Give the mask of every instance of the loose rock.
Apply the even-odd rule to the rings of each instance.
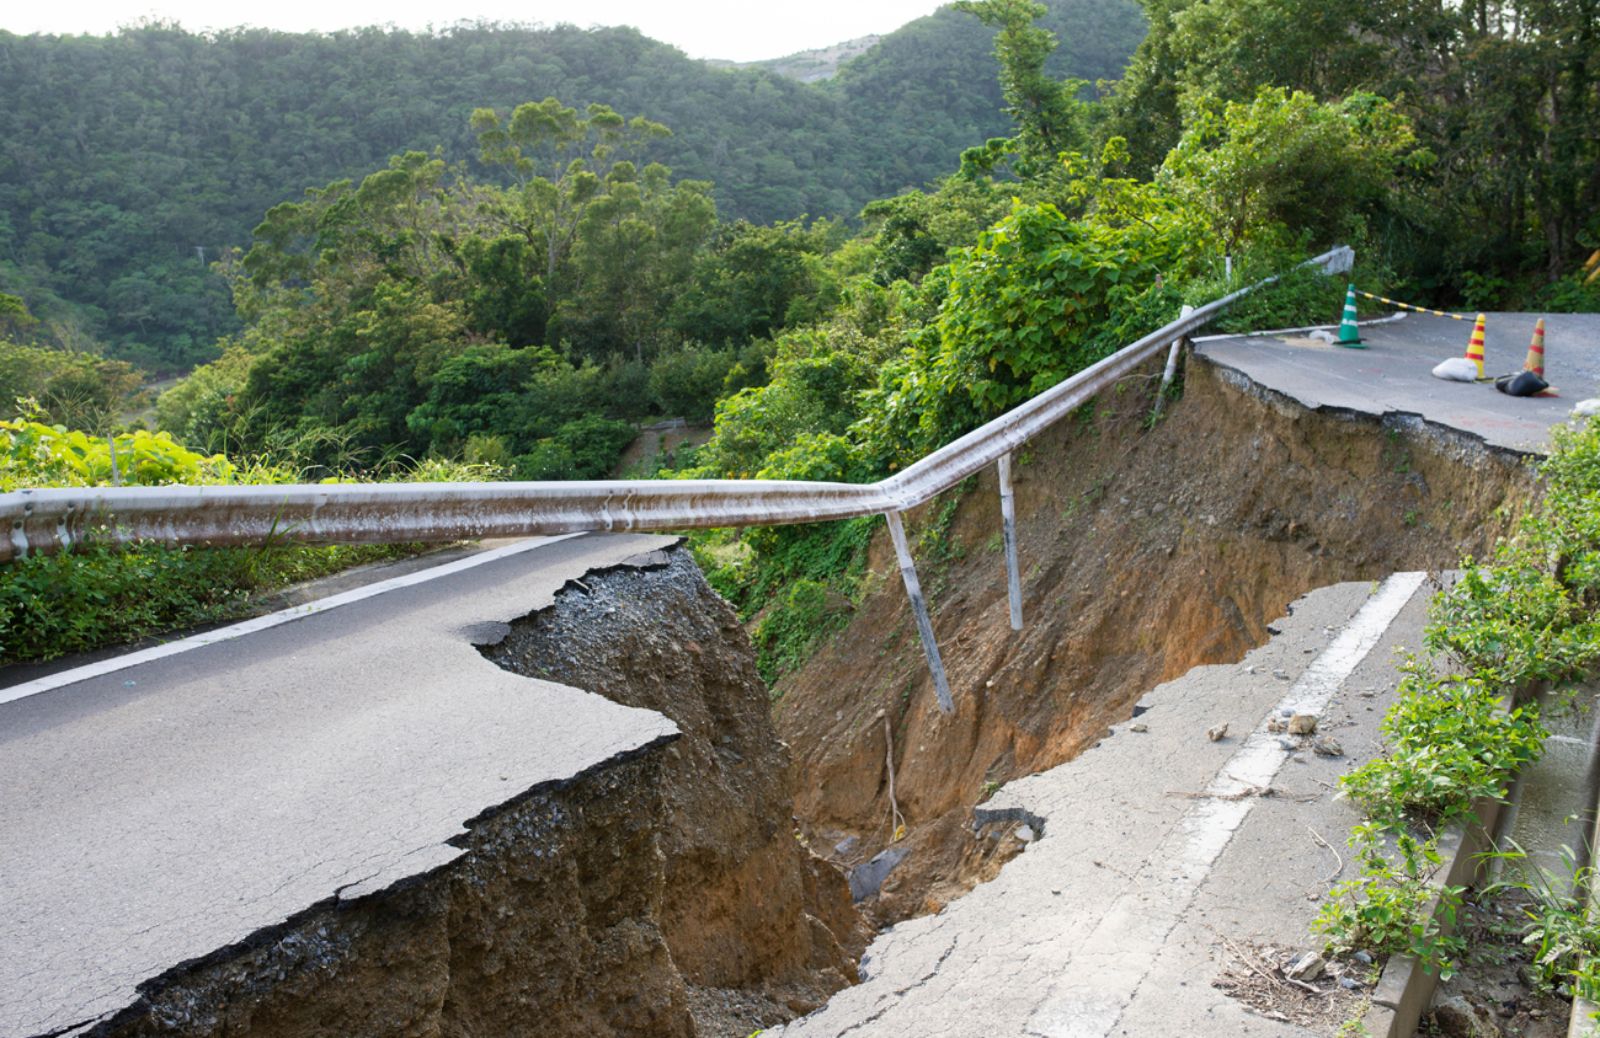
[[[1315,753],[1322,756],[1333,757],[1340,757],[1345,754],[1341,744],[1333,737],[1324,735],[1314,740],[1312,746]]]
[[[1290,734],[1299,735],[1310,735],[1316,731],[1318,720],[1317,715],[1303,714],[1295,714],[1288,722],[1287,729]]]
[[[1438,1032],[1448,1038],[1500,1038],[1502,1033],[1492,1014],[1458,995],[1443,1001],[1433,1008],[1433,1019]]]
[[[1229,724],[1225,723],[1209,728],[1206,734],[1208,739],[1213,742],[1221,740],[1227,735]]]
[[[1148,732],[1148,727],[1145,723],[1139,722],[1131,725],[1130,724],[1129,731],[1136,733],[1144,733]]]
[[[1294,961],[1285,971],[1285,975],[1291,979],[1308,982],[1316,979],[1322,975],[1326,965],[1326,960],[1320,955],[1314,952],[1306,952]]]

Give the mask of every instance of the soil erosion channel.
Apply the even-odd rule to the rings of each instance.
[[[777,682],[775,722],[793,757],[797,817],[810,848],[850,871],[888,850],[877,868],[857,873],[857,895],[882,880],[860,905],[878,926],[931,911],[993,874],[1029,835],[1012,826],[974,833],[971,808],[1002,782],[1068,761],[1131,714],[1142,692],[1202,664],[1234,661],[1268,637],[1267,623],[1313,587],[1403,570],[1450,568],[1466,554],[1482,555],[1525,504],[1533,486],[1525,459],[1410,417],[1372,418],[1304,408],[1199,358],[1190,358],[1184,396],[1151,428],[1150,372],[1135,376],[1041,438],[1017,459],[1016,482],[1025,625],[1020,633],[1009,629],[997,486],[992,471],[920,510],[911,529],[956,703],[953,716],[940,715],[886,535],[873,540],[867,589],[847,627],[818,647],[808,664]],[[892,735],[895,804],[891,805],[885,717]],[[891,841],[895,806],[907,824],[903,840]]]

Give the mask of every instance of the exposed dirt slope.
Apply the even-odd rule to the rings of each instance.
[[[571,779],[530,790],[466,823],[461,858],[416,880],[348,902],[331,898],[245,944],[186,965],[145,986],[142,1004],[91,1032],[119,1036],[457,1036],[736,1038],[814,1007],[853,978],[865,935],[841,875],[806,852],[793,836],[787,751],[774,734],[753,652],[731,609],[711,591],[684,552],[672,551],[571,582],[550,607],[511,625],[504,639],[482,651],[506,668],[574,684],[670,716],[682,731]]]
[[[991,472],[961,495],[942,545],[925,539],[919,556],[958,710],[951,718],[940,716],[886,536],[873,542],[875,584],[850,624],[778,687],[777,728],[796,756],[797,813],[814,848],[826,852],[855,835],[835,856],[847,865],[864,861],[888,842],[890,813],[882,711],[893,721],[897,803],[908,822],[910,857],[890,877],[872,910],[881,923],[932,910],[989,874],[1018,843],[1001,833],[973,835],[970,812],[988,785],[1062,763],[1096,740],[1110,722],[1128,717],[1140,692],[1200,664],[1232,661],[1267,638],[1266,624],[1306,590],[1337,581],[1380,577],[1399,568],[1445,568],[1488,548],[1532,487],[1521,461],[1417,422],[1310,412],[1201,361],[1190,360],[1185,395],[1149,430],[1149,376],[1134,377],[1099,401],[1097,413],[1068,420],[1030,447],[1016,473],[1025,630],[1009,629],[997,489]],[[934,502],[919,517],[925,533],[949,502]]]
[[[659,711],[677,723],[684,736],[664,751],[658,791],[664,802],[658,845],[667,867],[658,921],[676,969],[688,984],[700,1034],[746,1036],[759,1025],[772,1024],[819,1005],[829,993],[855,980],[854,963],[864,946],[865,932],[838,871],[806,852],[794,838],[788,752],[775,736],[753,651],[731,608],[708,587],[686,551],[672,551],[656,570],[620,569],[568,586],[552,607],[514,625],[508,637],[484,653],[505,668],[590,690],[619,703]],[[624,864],[615,881],[627,882]]]

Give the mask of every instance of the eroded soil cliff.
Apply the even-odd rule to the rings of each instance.
[[[686,552],[673,551],[654,570],[622,569],[591,577],[559,594],[556,605],[519,623],[485,655],[511,670],[591,690],[617,702],[661,712],[676,722],[684,736],[665,751],[658,786],[666,810],[658,846],[667,864],[659,923],[675,964],[688,985],[705,1033],[749,1034],[752,1030],[817,1006],[828,993],[854,980],[854,963],[866,939],[839,872],[807,852],[795,839],[789,751],[776,737],[754,655],[731,607],[711,590]]]
[[[576,685],[671,717],[682,731],[569,780],[528,791],[468,822],[460,859],[413,881],[349,901],[331,899],[238,947],[224,949],[145,984],[141,1004],[97,1029],[96,1034],[325,1038],[329,1036],[742,1036],[812,1008],[852,979],[865,936],[839,872],[808,854],[794,836],[788,751],[775,737],[752,651],[730,608],[709,589],[685,553],[673,550],[569,583],[550,607],[511,625],[484,654],[508,669]]]
[[[1069,760],[1132,711],[1141,692],[1198,664],[1231,661],[1267,638],[1266,625],[1303,592],[1332,582],[1385,576],[1394,570],[1451,567],[1465,554],[1484,552],[1522,504],[1532,485],[1521,460],[1411,419],[1376,420],[1338,413],[1313,413],[1202,361],[1190,361],[1184,397],[1150,428],[1151,377],[1141,373],[1029,446],[1015,471],[1026,629],[1009,630],[996,481],[991,473],[921,510],[919,557],[957,707],[953,717],[940,715],[886,536],[873,542],[872,585],[847,628],[824,645],[806,667],[780,681],[776,719],[781,736],[794,748],[798,815],[811,845],[849,867],[866,861],[891,841],[891,808],[883,717],[892,723],[896,805],[907,821],[906,858],[867,906],[881,924],[932,910],[992,873],[1021,844],[1005,832],[973,834],[971,809],[995,784]]]

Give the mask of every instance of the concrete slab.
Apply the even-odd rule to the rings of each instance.
[[[509,674],[481,657],[474,644],[498,639],[507,622],[546,605],[567,580],[663,547],[673,539],[659,536],[592,536],[568,540],[250,635],[0,705],[0,1037],[58,1033],[115,1012],[133,1001],[136,985],[187,960],[227,948],[321,901],[360,896],[440,867],[461,853],[451,844],[470,820],[537,786],[560,782],[677,734],[668,719],[568,687]]]
[[[1366,349],[1339,348],[1301,335],[1234,336],[1200,341],[1195,348],[1203,357],[1314,409],[1331,408],[1378,416],[1391,413],[1411,414],[1480,437],[1493,446],[1539,455],[1547,451],[1551,428],[1564,423],[1576,402],[1600,395],[1600,314],[1546,314],[1546,373],[1559,398],[1514,398],[1496,391],[1491,384],[1453,383],[1431,377],[1431,368],[1444,359],[1464,354],[1472,326],[1468,322],[1407,312],[1396,321],[1362,326]],[[1486,322],[1486,374],[1495,375],[1519,370],[1523,365],[1537,314],[1491,313]]]
[[[1378,722],[1396,684],[1393,649],[1419,644],[1428,591],[1423,574],[1398,574],[1382,584],[1341,584],[1301,598],[1274,638],[1237,665],[1202,667],[1149,693],[1139,718],[1067,765],[1008,784],[979,813],[1031,819],[1042,836],[995,878],[933,916],[910,921],[882,934],[869,949],[863,984],[838,993],[825,1008],[781,1031],[785,1038],[916,1034],[949,1038],[1003,1034],[1081,1038],[1117,1035],[1306,1035],[1304,1029],[1257,1015],[1210,985],[1221,965],[1219,936],[1304,947],[1320,895],[1348,875],[1319,837],[1349,856],[1342,843],[1357,815],[1347,802],[1333,799],[1337,776],[1377,752]],[[1266,725],[1285,710],[1316,713],[1347,752],[1337,759],[1286,751]],[[1206,731],[1227,722],[1230,736],[1210,743]]]

